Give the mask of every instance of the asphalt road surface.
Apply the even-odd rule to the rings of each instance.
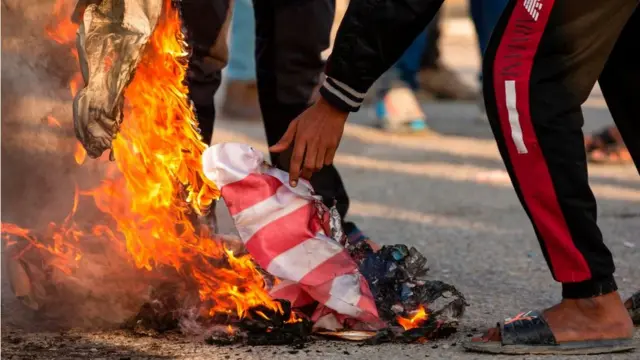
[[[133,337],[123,332],[72,331],[63,333],[38,331],[36,323],[29,331],[22,330],[15,320],[23,315],[18,309],[4,280],[2,291],[2,341],[3,359],[58,359],[67,358],[90,359],[320,359],[485,359],[490,357],[463,352],[461,345],[469,336],[505,317],[526,309],[542,309],[560,300],[560,287],[552,281],[529,222],[508,181],[487,124],[477,119],[477,106],[472,103],[423,103],[435,134],[427,137],[392,136],[374,128],[370,109],[364,109],[350,118],[336,161],[352,200],[349,217],[377,242],[384,244],[402,243],[416,247],[428,258],[431,277],[454,284],[465,294],[470,304],[458,334],[446,340],[419,345],[388,345],[363,347],[344,342],[319,342],[298,350],[287,347],[219,347],[206,345],[202,341],[180,337]],[[625,297],[640,287],[640,181],[634,168],[630,166],[594,166],[589,169],[593,187],[599,201],[600,225],[616,260],[619,285]],[[478,63],[476,46],[465,22],[449,22],[445,37],[444,56],[446,63],[460,72],[469,83],[473,84]],[[263,128],[260,123],[223,121],[218,124],[215,141],[247,142],[265,151]],[[585,107],[586,129],[593,130],[612,122],[597,88]],[[632,354],[593,356],[588,359],[638,359],[638,352]],[[223,209],[219,209],[224,231],[234,231]],[[497,356],[492,358],[501,359],[526,358]],[[3,173],[14,171],[3,164]],[[550,360],[561,357],[538,357]]]

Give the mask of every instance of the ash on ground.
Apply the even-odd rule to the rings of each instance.
[[[376,344],[386,342],[419,342],[447,337],[456,331],[467,304],[463,295],[453,286],[437,280],[425,280],[428,270],[426,258],[414,248],[403,245],[385,246],[375,252],[366,241],[346,247],[369,284],[376,303],[379,315],[389,326],[377,332],[363,332],[357,335],[358,340],[368,344]],[[249,345],[297,345],[313,340],[312,323],[308,318],[314,309],[296,309],[297,321],[290,322],[292,309],[288,301],[280,300],[282,312],[273,311],[263,306],[251,308],[242,319],[235,315],[221,314],[211,317],[197,310],[185,311],[186,308],[197,309],[197,299],[186,297],[189,292],[175,285],[166,285],[152,292],[151,300],[144,305],[138,314],[125,323],[125,328],[139,335],[153,335],[176,330],[188,334],[197,334],[209,344],[222,345],[242,344]],[[398,318],[411,318],[419,309],[425,309],[424,318],[417,320],[411,328],[406,329],[399,323]],[[326,332],[321,334],[342,339],[354,339],[354,331]],[[271,280],[270,274],[264,275]]]

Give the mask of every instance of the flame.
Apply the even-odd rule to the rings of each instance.
[[[78,26],[71,21],[71,15],[73,11],[74,2],[63,0],[56,0],[53,10],[53,17],[51,23],[45,27],[45,31],[49,38],[61,44],[73,44],[76,39],[76,34]]]
[[[18,243],[7,236],[9,235],[26,240],[26,245],[17,252],[13,257],[20,258],[28,251],[32,249],[40,249],[54,256],[48,259],[48,265],[56,268],[67,274],[71,274],[77,263],[82,258],[82,254],[77,246],[83,236],[83,233],[72,220],[78,208],[79,198],[79,191],[76,187],[72,209],[71,211],[60,225],[51,222],[43,238],[50,239],[46,242],[41,241],[29,230],[10,223],[2,223],[1,230],[6,241],[5,243],[7,247],[16,246]]]
[[[78,64],[78,53],[75,44],[78,26],[71,21],[71,15],[73,11],[75,1],[63,0],[56,0],[53,11],[53,17],[51,23],[45,27],[45,34],[52,40],[68,49],[70,55]],[[76,72],[73,76],[69,83],[70,95],[75,96],[83,84],[83,79],[80,72]]]
[[[75,97],[79,90],[82,86],[84,82],[83,78],[81,74],[82,73],[76,73],[72,78],[69,83],[69,87],[72,97]],[[76,60],[78,59],[77,54],[74,49],[74,52]]]
[[[87,154],[86,150],[84,148],[80,142],[76,142],[74,153],[74,156],[76,163],[80,165],[83,164],[86,158]]]
[[[7,245],[12,242],[11,235],[25,239],[31,245],[59,255],[59,265],[70,271],[83,256],[73,245],[88,237],[100,237],[126,250],[126,255],[137,268],[153,271],[161,267],[172,267],[190,283],[195,283],[200,297],[209,315],[234,313],[241,318],[247,315],[247,309],[258,305],[283,313],[281,304],[270,297],[263,278],[250,256],[236,256],[219,241],[196,228],[191,219],[193,214],[205,214],[213,201],[219,197],[219,189],[203,175],[201,156],[206,147],[197,131],[197,122],[187,96],[185,81],[188,55],[181,30],[180,14],[171,6],[171,0],[164,0],[163,14],[146,48],[133,80],[126,90],[125,118],[118,136],[113,143],[118,176],[105,180],[96,188],[77,192],[72,212],[60,225],[51,224],[53,245],[46,246],[29,231],[12,224],[3,224],[2,233]],[[78,206],[77,199],[79,195],[91,197],[98,209],[112,218],[115,227],[103,224],[83,233],[72,220]],[[54,7],[55,26],[47,27],[47,34],[55,41],[70,46],[75,37],[75,26],[67,19],[71,8],[66,1],[59,0]],[[77,163],[82,163],[87,153],[76,146],[75,157]],[[301,321],[292,314],[290,321]]]
[[[48,126],[52,127],[56,127],[61,128],[61,124],[60,123],[56,118],[51,115],[47,115],[46,119]]]
[[[408,330],[419,327],[428,319],[428,315],[427,311],[424,306],[420,305],[420,306],[413,314],[410,318],[405,318],[398,315],[396,319],[399,325],[403,327],[405,331]]]

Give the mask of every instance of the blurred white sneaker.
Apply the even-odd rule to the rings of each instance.
[[[379,126],[387,131],[406,133],[417,133],[427,131],[426,117],[413,91],[408,86],[392,86],[383,99],[376,102],[376,116]]]

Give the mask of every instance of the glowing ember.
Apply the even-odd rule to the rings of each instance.
[[[200,232],[190,220],[190,213],[203,214],[219,196],[219,190],[202,174],[201,155],[206,147],[196,130],[197,123],[187,95],[187,88],[184,83],[187,57],[179,16],[169,0],[165,0],[163,14],[152,36],[133,80],[127,89],[125,117],[121,130],[113,144],[116,163],[119,173],[114,179],[104,180],[98,188],[77,192],[73,210],[63,223],[50,226],[52,245],[45,245],[29,231],[12,224],[2,224],[2,233],[7,245],[15,244],[11,235],[24,239],[33,247],[44,249],[56,255],[57,263],[52,265],[71,271],[82,256],[73,245],[89,237],[100,237],[111,243],[113,247],[126,249],[125,255],[139,268],[152,271],[161,267],[172,267],[189,283],[195,284],[203,304],[208,304],[205,310],[209,315],[234,313],[239,317],[245,316],[248,309],[260,305],[273,311],[284,313],[280,303],[270,298],[262,276],[249,256],[237,257],[214,239]],[[92,197],[98,209],[113,219],[116,229],[106,223],[83,233],[72,220],[78,204],[78,195]],[[57,42],[70,46],[75,42],[76,26],[69,21],[72,1],[59,0],[54,9],[57,24],[47,28],[47,34]],[[84,160],[87,152],[76,146],[75,159],[80,165]],[[77,89],[78,73],[70,85],[73,92]],[[291,322],[300,321],[292,315]]]
[[[421,326],[428,318],[428,314],[425,308],[421,305],[414,313],[410,318],[404,318],[400,316],[396,317],[397,323],[405,329],[403,330],[409,330]]]

